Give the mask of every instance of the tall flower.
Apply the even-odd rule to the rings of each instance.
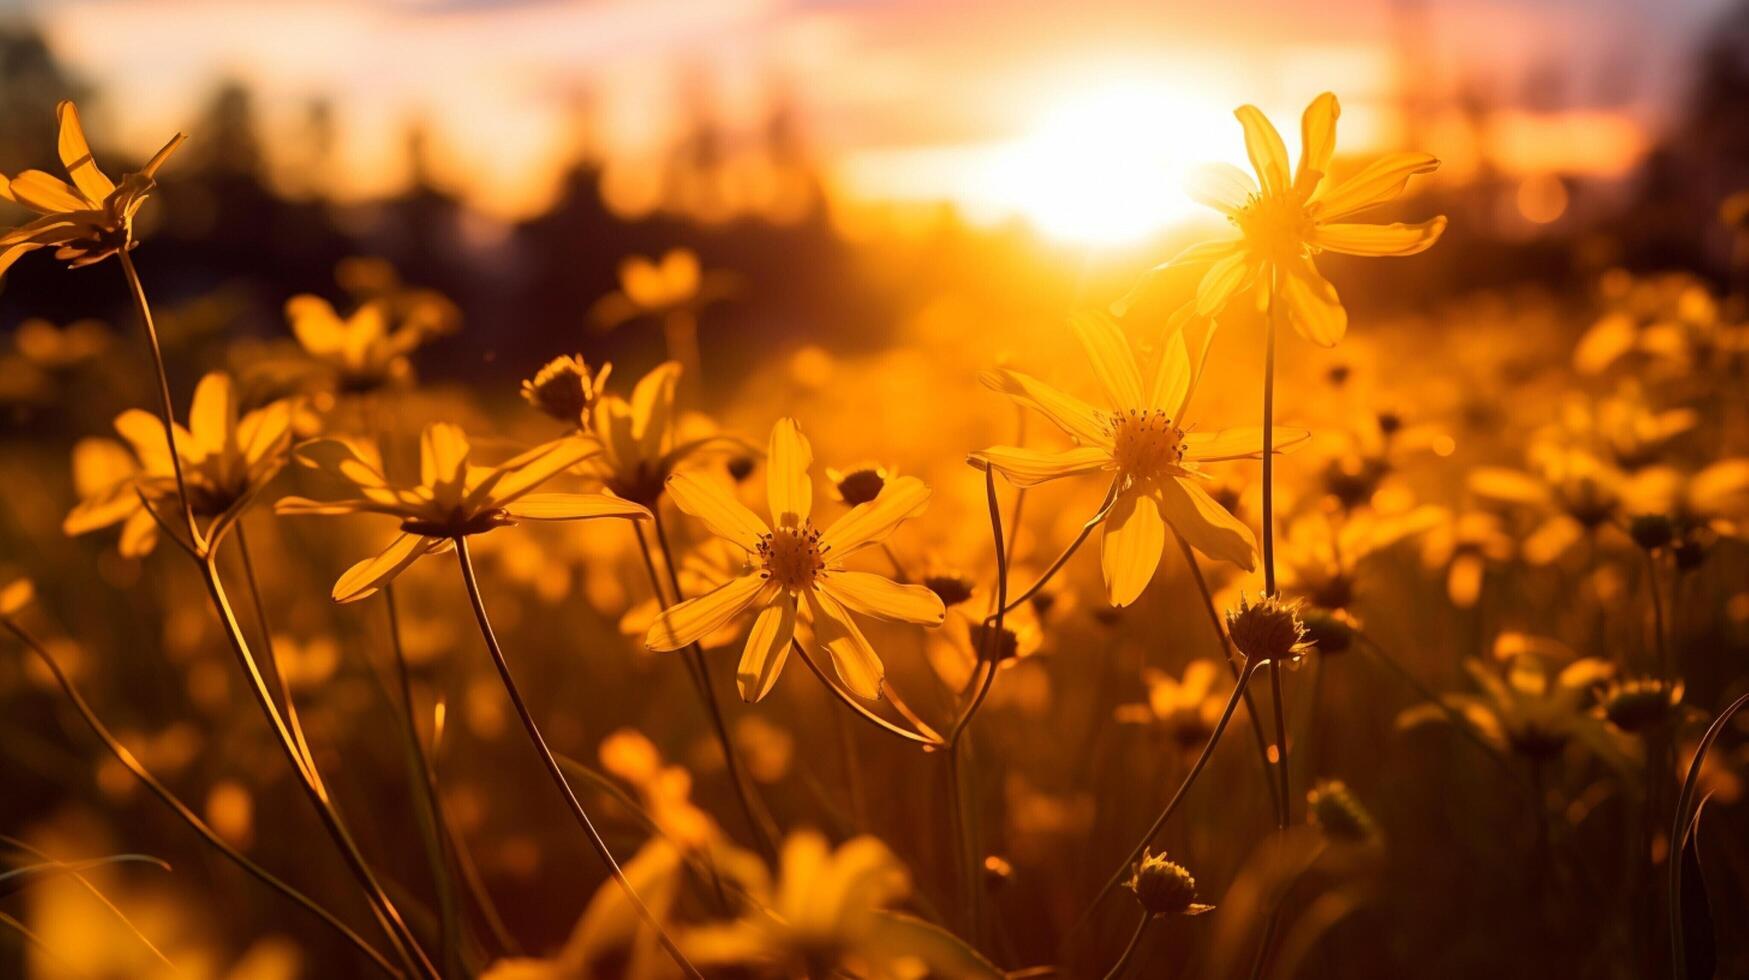
[[[1234,112],[1244,130],[1247,151],[1257,180],[1228,163],[1206,167],[1192,185],[1191,196],[1223,213],[1235,228],[1234,236],[1193,246],[1170,264],[1207,264],[1194,301],[1197,315],[1214,316],[1233,296],[1254,288],[1259,310],[1274,296],[1283,303],[1288,320],[1301,335],[1322,346],[1334,346],[1345,333],[1347,316],[1334,287],[1319,273],[1312,259],[1323,251],[1366,256],[1409,256],[1436,243],[1447,223],[1444,215],[1420,223],[1356,224],[1349,219],[1400,196],[1410,178],[1436,170],[1440,161],[1426,153],[1398,152],[1381,157],[1340,183],[1328,179],[1340,108],[1335,94],[1323,93],[1311,102],[1302,117],[1302,149],[1298,167],[1290,174],[1288,155],[1280,134],[1256,106],[1244,105]]]
[[[680,509],[705,522],[712,533],[740,547],[748,557],[747,570],[712,591],[677,604],[658,617],[646,636],[646,647],[656,651],[678,650],[705,636],[748,609],[760,609],[747,640],[737,674],[741,694],[747,701],[761,700],[772,688],[787,658],[799,615],[805,610],[815,642],[826,649],[845,684],[859,697],[879,699],[885,667],[849,612],[936,627],[945,620],[945,607],[938,596],[923,586],[900,584],[878,574],[844,568],[844,562],[859,550],[882,542],[901,522],[922,512],[931,491],[918,479],[904,476],[889,483],[875,500],[856,506],[821,532],[812,521],[811,446],[791,418],[775,424],[769,442],[767,484],[770,524],[733,498],[726,487],[690,473],[675,474],[666,482],[669,495]]]
[[[290,444],[294,401],[280,400],[246,413],[240,411],[231,377],[217,372],[206,375],[195,389],[187,431],[178,426],[175,442],[182,464],[193,514],[217,520],[246,506],[284,465]],[[171,453],[160,418],[141,409],[129,409],[115,418],[114,427],[128,447],[106,439],[85,439],[74,447],[74,483],[82,499],[62,523],[65,534],[79,535],[121,523],[120,552],[134,558],[150,553],[156,545],[159,530],[151,511],[176,501],[178,491]]]
[[[1114,499],[1103,522],[1102,563],[1109,601],[1117,607],[1132,603],[1151,580],[1161,558],[1169,526],[1203,554],[1253,570],[1256,544],[1251,530],[1217,503],[1199,483],[1201,463],[1260,457],[1261,433],[1255,427],[1198,433],[1186,422],[1185,411],[1198,379],[1200,363],[1193,364],[1183,331],[1169,333],[1150,382],[1144,387],[1140,367],[1119,327],[1107,316],[1092,314],[1076,316],[1072,324],[1100,381],[1107,405],[1099,409],[1022,373],[1006,369],[981,376],[985,385],[1044,415],[1079,444],[1059,453],[999,445],[971,455],[973,465],[993,467],[1018,486],[1026,487],[1061,478],[1101,472],[1112,473]],[[1279,449],[1310,437],[1304,431],[1281,433],[1276,444]]]
[[[122,250],[134,248],[133,218],[155,187],[155,174],[185,137],[179,133],[166,143],[139,172],[125,174],[119,186],[99,169],[87,143],[75,105],[64,100],[56,106],[60,127],[57,151],[72,183],[38,170],[28,170],[11,179],[0,174],[0,198],[35,210],[40,217],[0,235],[0,277],[24,254],[45,247],[57,247],[56,258],[75,268],[93,264]]]
[[[321,515],[375,513],[400,518],[401,533],[377,555],[354,564],[336,583],[331,594],[336,602],[350,602],[372,595],[420,557],[447,549],[456,538],[481,533],[522,520],[578,520],[609,517],[647,518],[650,512],[636,503],[600,493],[534,492],[541,484],[597,452],[593,442],[572,436],[538,446],[495,466],[476,465],[471,459],[471,446],[462,430],[450,423],[428,425],[421,436],[421,472],[417,484],[391,484],[376,453],[363,446],[338,439],[319,440],[298,448],[297,459],[350,487],[355,496],[326,502],[290,496],[277,501],[276,513]]]
[[[680,363],[668,360],[638,380],[629,399],[596,391],[588,420],[589,431],[600,444],[600,454],[590,462],[590,468],[609,490],[625,498],[651,507],[660,496],[670,475],[691,456],[716,444],[740,441],[718,434],[679,435],[675,407],[675,391],[682,369]]]

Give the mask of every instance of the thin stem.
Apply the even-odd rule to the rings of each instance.
[[[244,871],[322,920],[390,976],[401,976],[400,971],[356,932],[321,905],[248,858],[223,839],[148,770],[137,759],[104,724],[57,662],[34,637],[8,618],[0,622],[44,664],[87,725],[113,756],[205,841]]]
[[[1014,598],[1003,603],[1002,612],[1010,612],[1030,599],[1049,583],[1084,542],[1095,528],[1105,520],[1116,500],[1118,488],[1114,482],[1100,508],[1093,517],[1085,523],[1077,535],[1033,584]]]
[[[699,644],[695,642],[688,647],[686,655],[693,663],[697,672],[701,694],[724,757],[729,778],[749,828],[766,859],[775,863],[778,854],[774,834],[768,818],[762,819],[763,809],[754,807],[753,794],[731,738],[720,706],[715,695],[707,661]],[[667,566],[671,588],[676,602],[684,599],[673,556],[662,518],[659,500],[651,510],[657,542]]]
[[[262,645],[264,670],[283,701],[286,721],[309,771],[314,778],[320,778],[307,742],[291,692],[279,667],[277,655],[274,649],[270,621],[254,569],[242,522],[238,520],[235,525],[237,544],[246,583],[255,611],[260,640]]]
[[[893,723],[868,708],[859,698],[844,689],[838,679],[819,665],[802,644],[792,639],[792,649],[830,692],[856,714],[882,731],[930,749],[942,748],[946,744],[940,737],[908,730]]]
[[[1211,625],[1233,678],[1237,682],[1242,669],[1213,599],[1212,593],[1188,542],[1175,532],[1175,536],[1196,584]],[[1272,813],[1279,813],[1281,809],[1280,791],[1276,783],[1268,751],[1268,739],[1250,691],[1246,690],[1243,695],[1244,704],[1253,730],[1265,781],[1272,800]]]
[[[596,852],[641,918],[654,932],[663,947],[687,976],[702,980],[702,975],[685,956],[633,888],[565,777],[522,697],[490,623],[476,577],[465,536],[453,538],[459,566],[482,637],[507,692],[528,736],[556,786],[560,789],[574,817]]]
[[[1651,550],[1645,550],[1645,556],[1648,579],[1647,583],[1654,617],[1654,639],[1659,677],[1666,681],[1671,677],[1669,656],[1666,638],[1665,619],[1660,591],[1660,579],[1657,558]]]
[[[351,871],[370,900],[378,921],[411,974],[435,978],[441,976],[414,939],[410,930],[351,837],[317,773],[313,761],[305,758],[276,706],[237,619],[217,569],[217,539],[200,564],[210,598],[254,696],[324,826]]]
[[[1689,812],[1707,752],[1732,718],[1749,704],[1749,692],[1737,698],[1714,719],[1698,743],[1678,797],[1672,820],[1668,861],[1667,903],[1673,967],[1672,977],[1687,978],[1681,909],[1681,882],[1683,855],[1691,828]]]
[[[1280,274],[1276,271],[1269,298],[1267,313],[1262,413],[1263,443],[1262,471],[1263,491],[1262,506],[1263,558],[1266,594],[1272,598],[1278,595],[1274,548],[1273,441],[1274,388],[1277,324],[1280,314],[1276,293]],[[1285,830],[1291,819],[1292,802],[1289,785],[1288,754],[1280,664],[1271,664],[1271,687],[1274,704],[1275,736],[1278,750],[1277,769],[1279,790],[1277,818],[1278,828]]]
[[[179,497],[190,540],[198,551],[205,546],[195,521],[191,497],[188,492],[181,454],[176,442],[176,429],[173,402],[160,341],[147,298],[128,249],[123,248],[116,252],[135,304],[137,314],[147,338],[158,384],[161,404],[161,417]]]
[[[413,766],[417,770],[414,774],[430,821],[425,842],[428,863],[441,910],[440,921],[439,949],[449,952],[451,942],[459,941],[459,937],[449,935],[450,924],[455,917],[455,895],[449,872],[445,841],[451,838],[442,806],[435,771],[420,736],[411,673],[401,641],[398,612],[392,582],[382,588],[387,614],[390,641],[404,723],[404,733]]]
[[[1127,968],[1133,957],[1150,925],[1155,921],[1154,916],[1144,911],[1142,916],[1118,960],[1104,976],[1104,980],[1117,980]]]
[[[1122,881],[1125,875],[1141,857],[1178,808],[1210,759],[1253,676],[1261,663],[1253,662],[1245,665],[1225,708],[1203,749],[1173,796],[1146,832],[1092,901],[1071,933],[1075,932],[1090,919],[1099,905]]]

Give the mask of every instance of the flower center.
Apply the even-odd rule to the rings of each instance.
[[[1297,257],[1307,253],[1315,231],[1313,222],[1304,204],[1297,194],[1290,193],[1277,195],[1259,193],[1252,196],[1243,208],[1232,219],[1254,251],[1284,257]]]
[[[1130,410],[1114,413],[1111,420],[1114,442],[1113,457],[1120,471],[1133,480],[1162,477],[1179,468],[1184,456],[1183,433],[1161,409],[1148,410]]]
[[[785,526],[761,536],[758,547],[758,554],[762,567],[762,577],[792,591],[799,591],[812,586],[825,567],[824,550],[820,544],[821,532],[810,522],[804,522],[800,527]]]

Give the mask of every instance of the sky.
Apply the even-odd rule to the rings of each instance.
[[[272,156],[292,160],[310,100],[331,98],[340,135],[338,193],[356,198],[391,191],[406,179],[405,130],[415,119],[429,126],[438,179],[487,211],[509,217],[536,211],[551,198],[561,166],[584,141],[630,175],[642,172],[676,137],[687,104],[703,104],[732,130],[757,131],[777,99],[788,105],[833,185],[865,200],[953,201],[978,221],[1019,217],[1061,237],[1121,239],[1181,217],[1183,174],[1203,160],[1244,161],[1232,107],[1251,101],[1273,116],[1294,149],[1299,108],[1326,87],[1343,96],[1342,148],[1365,152],[1419,139],[1461,175],[1476,155],[1455,123],[1460,95],[1479,92],[1493,105],[1488,138],[1507,170],[1611,173],[1630,166],[1680,97],[1688,53],[1728,0],[1283,0],[1044,2],[1033,0],[710,0],[54,0],[0,0],[0,9],[36,18],[63,59],[104,91],[97,124],[130,148],[156,147],[167,129],[186,127],[217,81],[237,78],[257,92]],[[1413,134],[1403,127],[1406,106],[1418,120]]]

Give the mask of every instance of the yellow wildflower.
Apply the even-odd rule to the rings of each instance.
[[[668,360],[637,381],[630,398],[598,392],[589,419],[589,432],[600,444],[600,454],[591,461],[590,468],[607,487],[620,496],[652,507],[660,496],[666,482],[680,464],[702,450],[724,443],[740,444],[738,439],[710,432],[686,438],[677,437],[678,422],[675,409],[675,391],[682,369],[680,363]]]
[[[1235,236],[1194,246],[1170,264],[1207,264],[1194,301],[1197,316],[1214,316],[1230,298],[1255,287],[1258,308],[1263,309],[1271,294],[1284,305],[1287,319],[1302,336],[1324,347],[1334,346],[1345,334],[1347,315],[1333,286],[1318,271],[1312,259],[1323,251],[1366,256],[1407,256],[1433,246],[1447,226],[1444,215],[1415,224],[1363,224],[1344,220],[1399,197],[1411,177],[1436,170],[1440,161],[1425,153],[1402,152],[1385,155],[1342,182],[1328,180],[1340,107],[1333,93],[1323,93],[1310,104],[1302,117],[1302,150],[1297,170],[1290,177],[1288,156],[1280,134],[1256,106],[1244,105],[1234,112],[1244,130],[1247,151],[1258,181],[1229,164],[1206,167],[1191,188],[1192,197],[1224,214],[1237,230]]]
[[[812,523],[811,447],[792,418],[776,423],[769,441],[767,485],[771,524],[734,499],[726,487],[690,473],[675,474],[667,482],[668,493],[681,510],[705,522],[712,533],[735,544],[752,557],[755,568],[708,593],[677,604],[660,615],[646,637],[646,647],[660,652],[680,649],[706,636],[745,610],[759,608],[736,675],[743,699],[756,702],[771,690],[787,658],[800,610],[805,607],[815,641],[829,653],[841,678],[854,693],[869,700],[879,698],[885,667],[850,615],[850,610],[881,618],[933,626],[943,623],[946,611],[939,597],[923,586],[901,585],[879,574],[845,569],[843,562],[863,548],[880,543],[902,522],[925,508],[931,491],[915,477],[902,477],[889,484],[876,500],[856,506],[822,532]]]
[[[240,510],[283,468],[290,443],[294,401],[280,400],[243,414],[230,376],[217,372],[206,375],[195,389],[187,430],[178,425],[175,439],[194,515],[216,519]],[[79,535],[121,523],[120,552],[128,558],[150,554],[158,540],[158,526],[147,505],[158,510],[177,499],[178,491],[171,453],[160,417],[141,409],[129,409],[115,418],[114,427],[132,450],[108,439],[86,439],[75,445],[73,461],[75,487],[82,499],[62,523],[65,534]]]
[[[185,137],[179,133],[163,146],[138,173],[125,174],[119,186],[99,169],[88,146],[75,105],[65,100],[57,105],[59,128],[58,153],[72,184],[40,170],[27,170],[11,180],[0,174],[0,199],[23,205],[41,215],[33,221],[0,234],[0,276],[25,253],[45,247],[58,246],[55,257],[75,268],[93,264],[122,250],[135,248],[132,219],[156,186],[155,174]]]
[[[1199,483],[1201,463],[1260,457],[1262,436],[1256,427],[1197,433],[1183,415],[1198,380],[1200,364],[1192,361],[1183,332],[1173,331],[1164,343],[1152,382],[1144,389],[1140,367],[1118,325],[1103,315],[1077,316],[1072,323],[1102,384],[1107,408],[1097,408],[1022,373],[1006,369],[982,375],[983,384],[1044,415],[1080,444],[1058,453],[1001,445],[972,454],[973,465],[994,467],[1016,486],[1025,487],[1064,477],[1112,471],[1114,499],[1103,522],[1102,563],[1109,602],[1124,607],[1138,597],[1154,575],[1166,543],[1168,526],[1205,554],[1250,570],[1255,567],[1256,542],[1250,529],[1220,506]],[[1305,440],[1310,434],[1289,430],[1276,434],[1277,449]]]
[[[334,371],[343,392],[366,392],[411,378],[410,354],[439,331],[435,327],[445,321],[426,317],[393,319],[389,304],[379,299],[365,302],[343,320],[327,300],[307,294],[294,297],[286,303],[285,313],[292,330],[307,355]]]
[[[376,454],[364,446],[339,439],[318,440],[298,448],[299,460],[352,488],[356,496],[326,502],[291,496],[279,500],[275,509],[279,514],[333,514],[376,513],[401,518],[401,532],[380,554],[357,563],[339,578],[331,592],[335,602],[350,602],[372,595],[420,557],[447,549],[457,537],[481,533],[522,520],[579,520],[610,517],[647,518],[650,513],[640,505],[610,495],[596,493],[534,492],[541,484],[592,455],[597,448],[588,440],[572,436],[543,444],[493,467],[473,464],[470,444],[462,430],[451,423],[427,425],[421,437],[421,469],[419,482],[409,485],[390,483]]]

